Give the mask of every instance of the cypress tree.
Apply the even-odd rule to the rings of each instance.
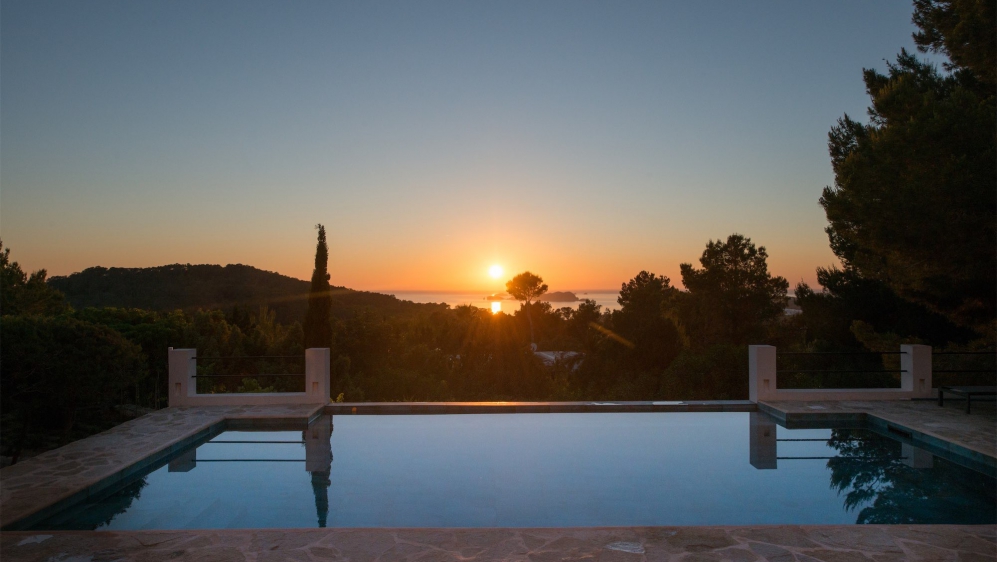
[[[315,258],[315,263],[308,300],[308,307],[303,328],[304,334],[305,348],[320,347],[329,347],[331,343],[331,327],[330,322],[331,300],[328,267],[328,249],[325,230],[324,226],[320,224],[316,226],[318,230],[318,239]]]

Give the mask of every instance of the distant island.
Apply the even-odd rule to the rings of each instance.
[[[541,296],[538,300],[549,302],[576,302],[580,300],[573,292],[563,291],[556,291]]]

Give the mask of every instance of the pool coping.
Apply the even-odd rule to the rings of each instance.
[[[883,418],[863,408],[845,408],[827,412],[793,412],[777,403],[753,403],[749,401],[589,401],[585,402],[484,402],[413,403],[332,403],[325,405],[224,407],[220,406],[169,408],[148,414],[105,432],[76,442],[0,470],[0,530],[7,531],[26,527],[86,498],[100,493],[184,448],[227,428],[269,427],[274,423],[285,423],[295,427],[301,427],[323,414],[342,415],[467,414],[494,413],[684,412],[764,412],[785,424],[816,423],[832,424],[837,423],[860,424],[884,431],[898,428],[908,433],[907,437],[937,452],[964,457],[971,460],[970,468],[985,467],[992,475],[997,459],[980,451],[948,440],[922,428],[914,428],[905,423]],[[12,491],[11,484],[24,479],[26,466],[65,462],[59,451],[75,449],[86,453],[88,443],[99,443],[128,425],[155,424],[159,415],[193,413],[196,419],[179,435],[162,441],[119,462],[98,468],[72,488],[45,492],[45,482],[32,482]],[[62,478],[51,471],[41,470],[59,489]],[[102,447],[90,447],[94,452]]]
[[[601,560],[609,562],[643,562],[673,560],[768,560],[772,561],[917,560],[997,560],[997,526],[993,525],[789,525],[549,528],[472,528],[238,529],[171,531],[64,531],[0,533],[0,550],[5,560],[335,560],[458,560],[535,562],[542,560]]]
[[[333,415],[351,415],[465,414],[532,413],[594,413],[653,412],[750,412],[757,411],[757,404],[748,400],[679,401],[607,401],[544,402],[376,402],[354,403],[331,403],[325,406],[325,413]]]

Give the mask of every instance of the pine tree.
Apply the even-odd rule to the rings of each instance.
[[[331,341],[331,328],[330,321],[331,299],[328,268],[328,249],[325,230],[324,226],[320,224],[316,226],[318,230],[318,240],[316,250],[315,263],[308,300],[308,306],[303,327],[305,348],[319,347],[330,347]]]

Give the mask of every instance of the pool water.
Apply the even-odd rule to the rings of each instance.
[[[585,413],[577,414],[386,415],[322,417],[305,431],[225,431],[99,499],[75,506],[35,525],[33,529],[157,529],[355,527],[548,527],[587,526],[910,523],[994,524],[997,520],[996,479],[867,429],[786,429],[762,413]]]

